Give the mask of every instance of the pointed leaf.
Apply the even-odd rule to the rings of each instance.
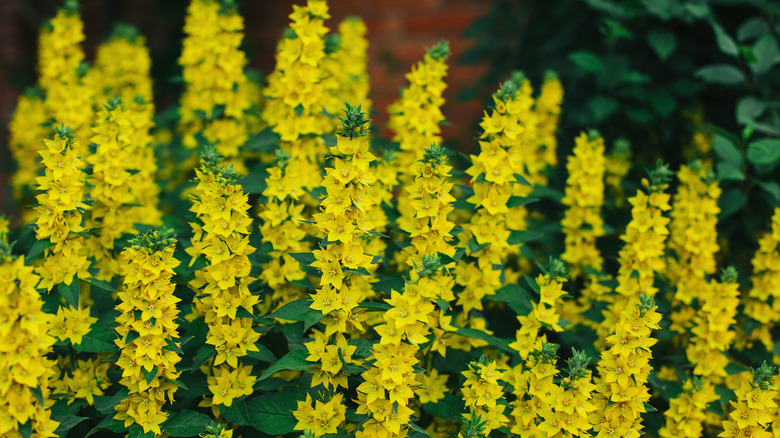
[[[285,370],[307,370],[316,364],[315,363],[309,362],[305,359],[308,355],[308,351],[305,349],[301,349],[290,352],[281,358],[263,373],[258,380],[262,380],[267,378],[277,372]]]

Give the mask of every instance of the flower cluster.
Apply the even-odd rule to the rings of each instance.
[[[247,60],[240,47],[243,37],[244,23],[232,0],[191,0],[184,28],[183,50],[179,59],[186,88],[181,98],[180,113],[180,125],[184,133],[184,145],[193,148],[199,144],[193,135],[202,131],[206,140],[216,144],[219,150],[238,171],[244,171],[243,162],[239,157],[239,148],[249,139],[244,112],[252,106],[248,92],[248,80],[244,70]]]
[[[14,196],[18,199],[23,199],[24,192],[34,186],[37,175],[41,168],[41,164],[39,159],[40,141],[48,135],[49,129],[45,125],[49,118],[46,112],[45,105],[38,89],[31,88],[20,96],[8,127],[9,133],[9,148],[18,167],[10,180],[14,190]],[[27,222],[31,222],[35,218],[25,218]]]
[[[725,369],[729,362],[729,358],[724,353],[728,351],[736,334],[734,330],[730,329],[731,325],[736,323],[737,308],[740,303],[736,269],[731,267],[724,270],[722,281],[718,282],[713,280],[706,284],[703,292],[698,298],[699,309],[692,318],[693,326],[691,330],[692,337],[686,349],[686,354],[690,362],[695,365],[694,374],[701,376],[709,380],[714,376],[725,378],[727,374]]]
[[[83,25],[78,9],[78,2],[71,0],[43,27],[39,36],[38,68],[39,72],[38,84],[45,94],[44,102],[48,116],[58,123],[64,123],[77,132],[83,127],[88,128],[92,118],[92,104],[94,100],[95,88],[87,73],[86,64],[82,64],[85,56],[80,44],[84,40]],[[86,151],[86,143],[79,152],[82,156]]]
[[[86,400],[89,405],[94,405],[95,396],[102,396],[105,390],[109,388],[111,382],[108,377],[108,371],[111,364],[100,358],[93,358],[85,360],[77,360],[72,364],[71,359],[66,356],[60,356],[58,362],[60,373],[60,378],[54,382],[53,389],[53,393],[65,394],[69,395],[68,405],[72,403],[77,399],[81,399]]]
[[[365,380],[358,387],[358,412],[371,414],[369,418],[358,433],[360,437],[402,436],[408,431],[406,426],[414,412],[411,398],[422,390],[428,400],[433,401],[442,398],[444,394],[422,387],[426,380],[435,385],[436,374],[421,373],[421,381],[417,381],[413,368],[418,362],[416,355],[421,345],[427,342],[432,328],[435,341],[431,348],[438,351],[446,350],[446,338],[443,330],[455,330],[449,324],[450,317],[445,316],[442,310],[437,313],[433,301],[440,300],[452,301],[454,297],[450,291],[452,279],[441,272],[442,265],[437,256],[423,257],[417,269],[411,272],[409,281],[405,282],[403,293],[391,291],[391,298],[384,300],[393,307],[382,315],[384,323],[374,327],[381,338],[372,350],[371,358],[375,361],[373,366],[360,376]]]
[[[181,263],[173,257],[176,240],[168,230],[158,231],[148,231],[130,240],[131,246],[122,250],[120,262],[124,283],[123,290],[118,293],[119,301],[115,309],[121,313],[117,318],[118,326],[116,330],[119,335],[115,342],[121,351],[116,363],[122,370],[120,384],[129,389],[129,396],[115,406],[116,414],[114,418],[124,422],[125,427],[135,424],[140,426],[146,434],[151,431],[157,434],[162,433],[160,426],[167,418],[167,413],[162,408],[167,397],[172,403],[177,386],[174,382],[180,375],[175,366],[180,360],[176,341],[178,324],[175,320],[180,312],[175,304],[181,300],[174,296],[172,279],[175,267]]]
[[[291,164],[299,170],[301,178],[300,185],[310,191],[319,184],[320,162],[327,151],[319,134],[334,132],[337,121],[327,116],[323,111],[323,101],[327,101],[328,87],[334,87],[323,65],[326,57],[325,36],[328,30],[323,21],[329,18],[328,5],[324,0],[308,0],[306,7],[295,5],[291,17],[290,29],[280,41],[277,49],[275,70],[267,77],[268,84],[263,93],[267,98],[265,109],[262,114],[263,120],[280,136],[282,148],[290,155]]]
[[[416,345],[401,342],[399,338],[394,342],[376,343],[372,350],[372,358],[376,361],[372,367],[360,375],[364,381],[357,387],[358,395],[358,403],[357,414],[368,414],[368,419],[356,434],[357,438],[405,436],[408,430],[407,425],[410,421],[415,411],[410,407],[414,392],[418,385],[414,373],[414,366],[419,362],[415,355],[418,350]]]
[[[424,149],[435,143],[441,143],[441,131],[440,124],[445,120],[440,108],[444,102],[442,94],[446,86],[444,79],[447,73],[447,67],[446,60],[450,53],[448,41],[443,41],[428,49],[423,61],[412,67],[412,71],[405,76],[410,83],[401,93],[400,99],[389,106],[387,111],[391,115],[387,127],[395,132],[393,140],[399,142],[401,151],[398,158],[401,172],[405,173],[424,153]]]
[[[302,288],[294,286],[292,282],[305,279],[305,274],[299,263],[289,254],[306,252],[309,246],[303,240],[307,233],[301,228],[302,214],[304,205],[296,203],[304,193],[300,184],[301,176],[297,167],[289,165],[290,156],[281,149],[277,149],[273,166],[268,169],[269,173],[263,194],[267,199],[260,214],[262,221],[260,227],[263,242],[272,245],[268,255],[271,259],[263,264],[263,270],[259,277],[273,290],[267,297],[263,306],[270,308],[275,308],[301,297],[305,293]]]
[[[718,436],[722,438],[741,438],[745,437],[768,438],[774,435],[766,430],[773,419],[773,413],[778,407],[775,401],[777,394],[771,384],[771,380],[776,368],[763,363],[759,368],[752,370],[753,377],[751,383],[743,381],[739,389],[735,390],[736,400],[730,402],[735,409],[729,414],[730,418],[722,422],[723,430]]]
[[[368,59],[367,55],[368,43],[366,36],[367,29],[363,21],[358,17],[348,17],[339,24],[338,29],[340,38],[338,56],[333,59],[333,65],[339,70],[332,76],[340,82],[340,92],[336,93],[340,105],[344,102],[360,102],[366,112],[370,114],[371,102],[368,97],[370,88],[368,72]]]
[[[675,299],[689,305],[694,298],[701,298],[701,293],[706,287],[705,276],[714,274],[716,269],[715,255],[719,249],[716,230],[717,216],[721,209],[717,206],[721,191],[713,173],[704,169],[700,163],[689,166],[682,165],[678,173],[679,189],[672,199],[673,208],[670,213],[671,219],[668,247],[677,256],[675,261],[670,260],[666,275],[677,287]]]
[[[320,249],[314,251],[315,262],[310,265],[321,272],[320,286],[312,297],[311,308],[330,316],[327,320],[327,334],[345,331],[347,320],[359,327],[358,315],[352,312],[364,298],[368,296],[371,288],[368,283],[360,279],[362,269],[366,274],[368,268],[375,264],[373,256],[365,253],[363,237],[373,230],[374,226],[366,213],[376,203],[368,196],[368,187],[377,180],[369,166],[376,158],[369,150],[365,126],[368,122],[359,108],[347,106],[342,130],[337,140],[337,145],[330,148],[333,159],[333,167],[328,167],[322,185],[327,191],[321,202],[320,212],[313,215],[317,230],[323,239]]]
[[[670,209],[669,200],[670,196],[665,191],[670,174],[668,167],[659,163],[658,168],[650,172],[651,182],[642,180],[648,194],[641,189],[637,190],[636,195],[628,200],[632,206],[631,213],[632,218],[621,238],[625,244],[619,253],[618,261],[620,265],[617,277],[618,285],[616,289],[618,295],[614,297],[610,307],[605,313],[605,319],[598,329],[600,337],[605,336],[622,319],[621,315],[637,292],[641,291],[653,297],[657,290],[654,283],[656,273],[663,271],[666,266],[664,254],[666,237],[669,233],[667,226],[670,220],[663,214]]]
[[[77,345],[81,343],[83,336],[89,332],[91,327],[98,319],[90,316],[90,308],[79,309],[68,307],[59,307],[54,319],[50,323],[49,333],[55,337],[62,341],[68,341],[73,345]]]
[[[521,315],[517,317],[521,325],[520,329],[516,333],[516,341],[509,346],[519,353],[522,358],[526,359],[531,352],[540,348],[547,340],[545,334],[539,332],[543,329],[550,329],[559,332],[563,330],[559,323],[561,298],[566,293],[562,287],[566,279],[566,273],[563,263],[559,260],[551,259],[548,271],[544,274],[536,277],[536,287],[539,294],[539,301],[531,303],[532,310],[526,315]]]
[[[498,381],[503,377],[504,371],[498,369],[495,360],[489,360],[483,355],[479,361],[469,363],[467,370],[462,373],[466,378],[462,385],[463,396],[470,415],[464,414],[464,419],[468,420],[469,417],[478,418],[485,422],[481,432],[486,436],[493,430],[497,429],[507,424],[509,420],[504,413],[506,406],[503,396],[504,392]]]
[[[295,5],[291,18],[290,31],[280,40],[276,57],[277,65],[268,78],[268,85],[264,92],[268,99],[263,116],[267,124],[273,127],[284,142],[291,142],[306,134],[315,134],[332,131],[332,123],[322,112],[319,102],[325,91],[322,81],[325,75],[321,65],[326,55],[324,37],[329,29],[323,25],[324,20],[330,18],[327,3],[323,0],[308,0],[306,7]]]
[[[151,65],[151,58],[143,36],[134,28],[126,24],[117,24],[114,29],[109,39],[98,47],[93,66],[89,73],[93,78],[96,89],[96,106],[102,106],[107,99],[116,96],[126,102],[132,102],[138,97],[146,102],[152,102],[152,83],[150,75]]]
[[[202,167],[196,171],[198,183],[193,199],[192,211],[200,222],[191,224],[194,234],[191,256],[205,256],[206,266],[195,272],[195,279],[188,284],[198,293],[196,301],[197,310],[203,315],[208,328],[206,343],[214,346],[216,355],[212,365],[214,374],[208,377],[209,389],[214,397],[212,403],[231,406],[233,399],[251,394],[254,377],[250,376],[251,366],[241,366],[237,359],[246,355],[248,351],[259,351],[255,345],[260,336],[253,328],[253,318],[237,316],[237,311],[242,308],[250,312],[260,300],[247,287],[256,279],[249,276],[251,265],[248,256],[256,250],[248,243],[252,221],[247,212],[249,208],[247,196],[240,185],[236,184],[237,175],[228,168],[218,166],[220,157],[212,147],[204,153]]]
[[[0,326],[0,336],[3,340],[0,350],[0,367],[3,371],[0,375],[0,434],[4,436],[21,436],[21,429],[24,424],[32,425],[32,432],[41,437],[54,437],[58,423],[50,418],[53,401],[50,396],[55,377],[54,364],[45,354],[50,353],[55,340],[47,331],[52,316],[42,310],[43,302],[36,288],[40,280],[31,267],[25,265],[25,258],[12,256],[5,230],[0,230],[0,318],[3,322]]]
[[[344,422],[346,413],[346,407],[343,403],[343,396],[339,394],[334,395],[328,402],[324,403],[318,399],[315,404],[308,393],[306,400],[297,402],[298,406],[294,413],[295,418],[297,422],[293,430],[305,431],[317,437],[329,434],[335,434],[339,425]]]
[[[475,211],[460,237],[461,245],[465,245],[469,255],[476,258],[476,263],[463,260],[458,263],[456,274],[457,282],[465,288],[459,295],[458,304],[463,305],[465,311],[482,309],[482,299],[502,286],[501,271],[493,266],[502,266],[513,250],[508,241],[511,225],[524,225],[509,221],[510,201],[515,191],[516,173],[523,173],[522,167],[527,158],[522,157],[527,151],[519,146],[519,133],[523,131],[518,116],[518,97],[516,84],[507,80],[493,96],[494,107],[491,114],[485,113],[480,125],[483,131],[480,140],[480,155],[471,157],[472,165],[466,172],[470,175],[474,194],[466,200],[475,206]]]
[[[548,71],[545,76],[539,95],[535,103],[536,110],[540,115],[538,133],[541,146],[539,153],[541,161],[548,166],[555,166],[557,163],[557,143],[556,130],[558,126],[563,98],[564,93],[561,81],[554,72]]]
[[[92,172],[88,179],[92,201],[87,227],[96,230],[96,235],[87,241],[89,254],[96,260],[95,266],[99,271],[94,277],[109,281],[119,273],[119,264],[114,251],[115,242],[125,234],[134,232],[134,223],[156,224],[161,220],[161,213],[155,208],[159,190],[153,182],[154,171],[156,167],[148,133],[152,119],[144,116],[146,103],[136,101],[125,102],[115,97],[110,99],[97,114],[92,141],[96,146],[95,153],[85,159],[91,166]],[[151,111],[146,115],[151,116]]]
[[[375,227],[366,214],[375,203],[368,195],[368,187],[376,181],[369,164],[376,159],[369,150],[367,121],[360,107],[352,107],[347,104],[337,144],[329,149],[333,158],[333,167],[327,167],[322,185],[327,191],[320,205],[320,211],[312,216],[321,239],[320,248],[313,252],[315,260],[310,266],[318,269],[321,274],[319,288],[311,295],[312,301],[310,308],[324,313],[325,333],[314,345],[321,344],[320,352],[341,351],[344,365],[353,362],[351,354],[354,350],[345,346],[347,339],[341,334],[347,332],[347,323],[360,332],[365,330],[361,323],[365,315],[357,310],[358,305],[366,298],[372,295],[372,288],[364,278],[369,274],[368,269],[376,264],[372,255],[365,253],[364,237]],[[320,353],[313,385],[321,383],[327,388],[331,385],[347,387],[346,375],[338,356],[329,361]],[[334,341],[337,349],[333,351]],[[329,338],[335,334],[334,340]]]
[[[685,381],[682,394],[670,401],[670,408],[663,414],[666,418],[666,425],[658,431],[661,438],[697,438],[701,436],[706,415],[705,414],[708,404],[719,399],[714,386],[710,383],[706,383],[699,378],[695,378]]]
[[[439,255],[452,258],[456,254],[451,235],[455,225],[448,217],[452,212],[454,197],[450,194],[454,184],[449,182],[451,166],[447,164],[446,148],[435,144],[425,150],[423,157],[414,164],[414,178],[406,188],[408,205],[411,212],[397,218],[398,227],[411,237],[410,244],[396,255],[413,268],[401,294],[393,293],[387,302],[394,307],[383,316],[384,324],[375,326],[383,341],[395,343],[405,337],[411,344],[420,345],[433,329],[434,338],[431,348],[443,352],[447,347],[456,345],[452,337],[445,332],[454,331],[450,324],[451,317],[435,311],[434,302],[452,302],[455,298],[453,292],[454,278],[446,268],[452,264],[443,262]]]
[[[590,360],[584,353],[573,350],[572,358],[567,360],[568,368],[566,377],[558,378],[559,371],[556,366],[556,353],[558,346],[554,344],[543,343],[530,354],[527,363],[528,369],[523,370],[522,364],[514,367],[507,381],[511,382],[516,400],[512,403],[511,420],[511,432],[522,437],[545,436],[556,436],[560,434],[567,436],[588,436],[588,430],[592,428],[588,417],[596,408],[591,401],[594,388],[590,370],[586,369]]]
[[[600,376],[597,381],[594,401],[597,408],[589,417],[595,431],[600,434],[631,438],[638,438],[643,428],[641,414],[646,411],[645,403],[650,397],[647,381],[651,368],[649,361],[652,356],[649,348],[657,342],[651,335],[652,330],[659,329],[660,314],[656,311],[657,307],[653,298],[649,294],[640,293],[638,297],[634,297],[621,313],[619,321],[611,335],[606,338],[608,349],[602,352],[598,368]]]
[[[596,239],[604,234],[604,224],[600,214],[604,199],[604,181],[605,163],[603,138],[595,131],[587,134],[583,132],[576,138],[573,154],[567,163],[568,176],[565,194],[561,202],[568,207],[561,223],[565,236],[566,249],[560,257],[572,266],[576,276],[582,268],[589,267],[598,270],[602,269],[603,260],[596,246]]]
[[[775,208],[771,223],[771,232],[764,233],[759,239],[759,247],[752,261],[754,275],[751,279],[753,286],[748,295],[745,312],[750,317],[762,323],[776,322],[780,321],[780,208]],[[774,298],[769,305],[770,296]]]
[[[450,256],[454,255],[455,249],[449,241],[451,232],[455,225],[452,221],[448,220],[448,215],[453,211],[452,203],[456,199],[450,194],[453,184],[447,181],[450,176],[451,166],[446,164],[446,153],[443,147],[435,144],[426,149],[421,159],[414,164],[413,169],[414,180],[405,188],[409,193],[408,197],[411,214],[401,216],[398,220],[398,227],[411,236],[411,246],[407,247],[407,254],[412,257],[410,263],[420,265],[423,256],[439,253]]]
[[[618,139],[613,143],[613,147],[606,156],[605,183],[607,192],[610,196],[607,198],[614,200],[615,207],[622,207],[626,198],[622,185],[626,178],[631,168],[631,161],[632,155],[630,143],[624,139]]]
[[[83,202],[84,190],[83,162],[77,155],[78,145],[69,127],[55,128],[55,137],[44,140],[45,149],[40,151],[44,168],[44,176],[37,177],[38,189],[44,192],[37,196],[39,206],[35,208],[38,215],[36,222],[36,238],[40,240],[47,239],[54,245],[47,249],[44,263],[36,269],[41,278],[40,287],[50,290],[56,285],[62,283],[69,285],[73,282],[75,277],[88,279],[90,262],[87,258],[83,238],[79,233],[84,231],[82,224],[82,211],[88,208]]]

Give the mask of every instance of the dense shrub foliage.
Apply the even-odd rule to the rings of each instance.
[[[0,220],[0,436],[248,437],[252,436],[465,437],[503,436],[540,437],[779,437],[775,365],[780,359],[775,340],[780,313],[780,187],[773,172],[780,159],[773,72],[779,60],[775,9],[740,26],[736,40],[716,21],[710,21],[719,48],[740,66],[706,66],[671,88],[697,84],[683,99],[666,96],[614,52],[619,41],[633,35],[614,18],[604,24],[610,52],[606,63],[585,50],[568,55],[578,68],[560,75],[544,70],[543,58],[523,72],[505,72],[487,104],[470,155],[456,153],[441,144],[450,47],[444,41],[430,48],[406,76],[408,84],[389,108],[373,108],[369,96],[366,28],[359,18],[348,18],[330,33],[326,0],[294,6],[289,27],[277,45],[276,67],[262,84],[246,72],[242,19],[231,0],[191,0],[185,24],[180,64],[184,89],[174,118],[153,108],[149,56],[144,37],[127,25],[118,26],[90,65],[84,62],[82,25],[77,3],[70,1],[40,30],[38,85],[20,97],[11,125],[10,143],[17,165],[11,184],[20,212],[13,221]],[[740,136],[708,124],[706,105],[684,117],[682,108],[705,92],[697,80],[731,83],[738,77],[754,86],[736,107]],[[631,146],[637,132],[609,128],[627,138],[603,137],[595,128],[624,116],[665,133],[667,119],[687,131],[669,165],[653,159],[665,154]],[[690,2],[681,10],[658,1],[656,6],[614,6],[610,14],[627,21],[670,13],[665,19],[697,20],[707,15],[706,4]],[[568,77],[591,75],[597,86],[573,90],[574,97],[596,92],[584,107],[567,116]],[[653,29],[646,39],[662,62],[674,54],[677,40],[669,30]],[[657,114],[648,116],[622,99],[626,90],[646,94]],[[371,133],[371,112],[388,111],[391,140]]]

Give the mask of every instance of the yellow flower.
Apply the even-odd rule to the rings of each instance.
[[[69,307],[60,307],[57,311],[56,318],[51,329],[51,334],[61,340],[67,340],[74,345],[80,344],[83,336],[87,334],[90,330],[92,325],[98,320],[94,317],[90,317],[90,308],[88,307],[81,310]]]
[[[121,268],[125,278],[123,290],[118,293],[119,299],[116,309],[121,313],[117,320],[119,337],[115,342],[121,349],[117,364],[122,370],[121,384],[128,388],[130,395],[115,407],[117,413],[114,418],[124,422],[126,427],[136,423],[146,432],[153,431],[160,434],[160,425],[168,416],[162,409],[166,399],[171,399],[177,387],[173,382],[180,376],[175,367],[180,360],[178,353],[165,348],[167,343],[178,337],[176,319],[179,313],[176,303],[180,300],[173,295],[174,286],[172,282],[173,270],[179,263],[173,256],[175,239],[168,230],[155,230],[131,239],[131,246],[122,251],[121,258]],[[158,274],[143,267],[149,262],[163,265]],[[159,326],[158,330],[146,329],[144,337],[138,332],[139,322],[143,325]],[[130,337],[131,332],[135,332],[138,336]],[[152,323],[151,315],[156,315]]]

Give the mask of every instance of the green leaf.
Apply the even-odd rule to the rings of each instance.
[[[377,290],[385,293],[389,295],[393,289],[398,292],[403,291],[404,285],[404,281],[402,277],[397,275],[395,276],[389,276],[382,278],[377,282],[371,284],[373,288]]]
[[[762,139],[749,143],[748,148],[746,153],[747,159],[750,163],[758,165],[765,165],[776,164],[780,159],[780,139]]]
[[[511,196],[507,203],[507,207],[510,208],[518,207],[533,203],[539,200],[538,198],[526,197],[515,196]]]
[[[117,336],[114,331],[114,327],[113,312],[102,315],[100,319],[94,323],[87,334],[83,336],[81,342],[73,347],[76,351],[86,353],[109,353],[118,351],[118,347],[113,343]]]
[[[476,238],[473,235],[467,242],[467,244],[468,248],[472,255],[480,251],[490,245],[490,243],[489,242],[482,244],[477,244]]]
[[[742,154],[732,140],[716,132],[713,137],[713,149],[717,157],[728,162],[738,168],[742,166]]]
[[[19,434],[24,438],[30,438],[32,435],[32,420],[28,419],[28,421],[23,424],[19,425],[18,430]]]
[[[735,66],[728,64],[713,64],[700,68],[695,71],[694,75],[707,82],[716,83],[727,85],[735,85],[745,82],[744,74]]]
[[[273,363],[277,361],[277,359],[271,350],[259,343],[256,343],[255,346],[259,351],[248,351],[246,355],[254,359],[269,363]]]
[[[303,330],[305,331],[320,322],[325,316],[324,314],[317,310],[311,310],[306,316],[303,321],[304,325]]]
[[[305,272],[310,273],[314,275],[320,275],[317,269],[309,266],[317,260],[311,252],[307,252],[305,253],[287,253],[292,257],[301,264],[302,267]]]
[[[516,352],[507,346],[513,341],[511,341],[497,337],[481,330],[461,327],[454,325],[452,326],[457,328],[456,333],[463,336],[484,341],[490,345],[498,348],[503,351],[510,353],[515,353]]]
[[[174,340],[170,339],[166,339],[166,345],[162,348],[165,350],[175,352],[183,355],[183,351],[176,344]]]
[[[252,172],[241,178],[237,182],[242,188],[245,194],[256,194],[258,195],[263,193],[267,187],[266,180],[266,175],[260,173]]]
[[[754,39],[767,34],[769,31],[769,27],[764,19],[758,15],[745,21],[737,30],[737,38],[740,42],[744,42],[749,39]]]
[[[513,245],[525,243],[543,237],[542,233],[535,232],[522,230],[512,230],[509,237],[507,241],[508,244]]]
[[[632,84],[642,84],[651,82],[651,78],[647,75],[637,71],[630,71],[620,76],[619,81]]]
[[[729,375],[737,374],[748,370],[749,369],[745,367],[733,362],[730,362],[724,369],[727,373]]]
[[[664,61],[676,50],[677,44],[677,40],[673,32],[665,29],[653,29],[647,35],[647,42],[661,60]]]
[[[374,302],[361,302],[358,306],[359,308],[363,308],[375,311],[385,312],[393,308],[388,303]]]
[[[342,350],[339,348],[337,351],[337,355],[341,363],[342,370],[345,374],[350,375],[356,375],[361,373],[366,369],[358,365],[351,363],[347,363],[344,358]]]
[[[271,152],[280,140],[280,136],[274,132],[272,127],[268,127],[253,136],[244,144],[244,150]]]
[[[127,389],[121,389],[115,394],[111,396],[94,396],[94,406],[100,413],[105,414],[110,414],[115,412],[115,406],[130,395]]]
[[[199,370],[202,365],[204,364],[216,354],[216,352],[213,346],[208,344],[205,344],[200,347],[196,353],[194,358],[192,367],[190,368],[190,372]]]
[[[591,52],[587,51],[579,51],[568,54],[569,60],[575,64],[579,69],[593,73],[602,73],[604,70],[604,65],[601,59]]]
[[[430,435],[423,429],[419,426],[413,422],[406,423],[412,431],[419,437],[428,437],[430,438]]]
[[[79,297],[80,291],[78,278],[73,278],[71,284],[69,285],[62,283],[58,285],[58,290],[61,296],[65,301],[68,304],[72,307],[78,309],[79,303]]]
[[[87,438],[103,430],[108,430],[116,434],[124,432],[126,429],[122,421],[114,419],[111,415],[108,417],[104,417],[101,422],[91,429],[85,438]]]
[[[661,88],[650,94],[649,102],[654,111],[663,118],[669,117],[673,113],[676,106],[676,101],[672,94],[664,89]]]
[[[144,433],[142,428],[135,424],[130,426],[127,436],[127,438],[154,438],[155,435],[153,431],[149,431],[148,433]]]
[[[275,311],[265,316],[265,318],[273,318],[291,321],[303,321],[312,310],[310,307],[311,301],[307,296],[288,303]]]
[[[531,303],[532,299],[530,294],[527,290],[516,284],[508,284],[499,289],[492,295],[487,295],[485,298],[493,301],[520,304],[521,306],[530,310],[533,308]]]
[[[722,27],[717,22],[713,21],[711,23],[713,30],[715,34],[717,44],[721,52],[734,57],[738,56],[739,52],[737,45],[731,36],[728,35]]]
[[[522,174],[516,173],[512,175],[514,176],[517,183],[523,185],[531,187],[532,185]]]
[[[716,166],[717,174],[719,180],[723,181],[728,180],[732,180],[741,181],[745,180],[745,176],[743,172],[732,164],[728,162],[724,161],[719,161]]]
[[[752,96],[744,96],[738,103],[736,109],[736,119],[739,124],[747,125],[748,124],[754,123],[755,119],[759,117],[764,111],[766,107],[766,103]]]
[[[26,258],[27,261],[35,259],[44,254],[45,250],[53,246],[53,245],[47,238],[42,240],[37,240],[32,246]]]
[[[263,380],[280,371],[287,370],[307,370],[316,364],[305,360],[309,352],[305,349],[298,349],[300,350],[295,350],[288,353],[271,366],[262,374],[258,380]]]
[[[604,96],[597,95],[591,98],[588,102],[588,108],[594,121],[599,122],[611,116],[618,108],[618,103],[614,99]]]
[[[357,347],[352,357],[357,357],[364,358],[368,357],[372,355],[372,349],[375,343],[376,342],[366,339],[352,339],[348,341],[348,344]]]
[[[422,404],[423,410],[432,415],[441,418],[457,422],[459,423],[463,421],[461,414],[465,409],[464,402],[460,397],[450,394],[445,394],[445,397],[435,403],[426,403]]]
[[[145,380],[147,384],[151,384],[151,383],[157,375],[158,369],[156,366],[153,366],[151,370],[147,371],[145,367],[141,367],[142,372],[144,376]]]
[[[771,70],[780,60],[780,49],[776,40],[771,34],[766,34],[758,40],[751,50],[755,57],[755,62],[748,63],[752,71],[757,74],[762,74]]]
[[[182,411],[174,413],[161,425],[161,429],[166,433],[173,437],[191,437],[202,433],[206,431],[206,427],[211,423],[210,417],[204,414],[190,410],[182,410]]]
[[[83,417],[72,415],[68,415],[63,417],[52,417],[52,420],[60,422],[58,426],[54,433],[60,436],[67,436],[68,432],[81,422],[88,419],[87,417]]]
[[[296,395],[289,392],[272,392],[254,398],[246,402],[248,419],[251,426],[261,432],[271,435],[280,435],[292,433],[297,421],[292,413],[297,409],[297,400]]]
[[[718,220],[721,221],[729,217],[739,211],[747,203],[747,196],[740,190],[736,188],[724,192],[720,198],[718,203],[721,211],[718,215]]]
[[[244,426],[249,425],[250,423],[245,399],[242,397],[232,401],[231,406],[220,405],[220,414],[229,422]]]
[[[764,182],[759,180],[758,185],[772,197],[772,202],[776,203],[780,202],[780,184],[774,181]]]
[[[90,278],[85,280],[86,282],[95,287],[112,293],[117,291],[115,287],[109,283],[95,278]]]
[[[356,269],[344,269],[343,272],[348,273],[350,273],[358,275],[370,276],[371,275],[369,271],[364,267],[361,266]]]
[[[38,386],[30,388],[30,390],[33,394],[40,405],[44,405],[44,400],[41,387]]]

